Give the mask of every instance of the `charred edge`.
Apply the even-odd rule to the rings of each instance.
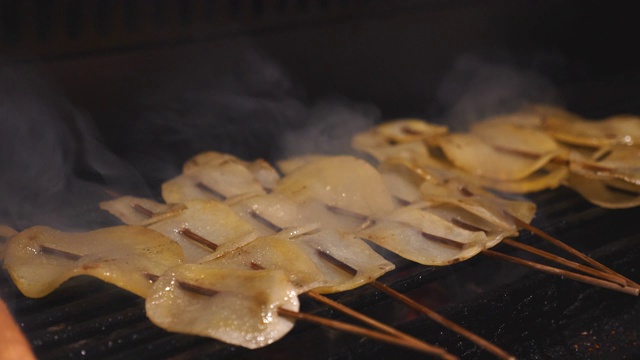
[[[452,218],[451,221],[452,224],[462,229],[474,232],[478,232],[480,231],[484,233],[488,233],[488,230],[486,230],[477,226],[467,223],[455,218]]]
[[[199,189],[210,194],[219,200],[222,201],[226,200],[227,198],[226,196],[207,185],[199,181],[196,185]]]
[[[521,150],[505,147],[498,145],[492,145],[493,149],[499,152],[512,155],[519,156],[525,158],[532,159],[536,159],[540,157],[540,154],[538,154]]]
[[[610,173],[614,170],[613,169],[603,166],[591,164],[585,164],[580,164],[581,167],[586,170],[591,171],[598,173],[602,173],[606,174]]]
[[[181,289],[187,291],[200,295],[211,297],[212,297],[218,294],[220,292],[213,289],[207,288],[197,285],[182,281],[178,281],[178,284]]]
[[[613,151],[610,149],[606,151],[605,151],[596,158],[595,161],[599,162],[604,160],[611,155]]]
[[[180,230],[179,229],[179,233],[196,242],[214,251],[216,251],[219,246],[216,244],[204,238],[190,230],[186,228],[184,228]]]
[[[402,207],[410,205],[412,203],[409,201],[404,199],[397,196],[394,196],[395,201]]]
[[[378,223],[377,222],[375,219],[368,219],[367,221],[362,224],[361,228],[362,230],[370,228]]]
[[[492,145],[493,149],[499,152],[516,156],[529,159],[537,159],[541,157],[541,154],[529,152],[501,146],[499,145]],[[556,156],[549,161],[558,164],[566,164],[569,162]]]
[[[459,192],[464,196],[467,197],[471,197],[475,195],[475,194],[468,189],[468,188],[463,185],[460,185],[458,188]]]
[[[249,265],[250,266],[252,270],[265,270],[266,268],[261,265],[256,263],[252,261],[251,261]]]
[[[343,216],[347,216],[361,221],[365,221],[369,218],[368,217],[362,214],[351,211],[346,209],[331,205],[325,205],[326,209],[335,214]]]
[[[267,227],[271,230],[277,233],[278,232],[282,231],[282,228],[268,220],[267,219],[260,215],[255,211],[251,210],[249,213],[251,217],[263,225]]]
[[[160,276],[158,275],[146,272],[143,273],[144,277],[151,282],[154,283],[158,280]]]
[[[352,267],[345,263],[337,259],[328,253],[320,249],[316,249],[316,251],[318,255],[322,259],[337,267],[352,276],[356,276],[358,271]]]
[[[72,261],[77,261],[81,259],[82,255],[77,254],[45,246],[40,246],[40,252],[41,254],[50,255],[66,259]]]
[[[630,189],[626,189],[615,186],[614,185],[606,184],[605,187],[608,190],[613,192],[630,196],[636,197],[640,195],[640,187],[638,191],[634,191]]]
[[[462,250],[468,247],[469,245],[470,244],[463,243],[447,238],[427,233],[423,231],[424,232],[421,232],[422,237],[426,239],[427,240],[439,243],[443,245]]]
[[[409,135],[423,135],[422,133],[411,128],[407,126],[404,126],[400,129],[404,134]]]
[[[148,218],[150,218],[154,216],[154,212],[139,204],[136,203],[132,205],[132,207],[135,211]]]

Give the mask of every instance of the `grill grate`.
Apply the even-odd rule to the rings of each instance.
[[[468,261],[441,268],[425,267],[395,257],[398,268],[380,279],[397,290],[431,307],[450,319],[486,338],[522,359],[555,358],[581,359],[639,354],[637,324],[640,319],[640,305],[635,297],[538,273],[479,255]],[[283,339],[262,349],[250,350],[235,347],[210,339],[170,333],[156,327],[145,318],[143,299],[89,277],[74,278],[44,299],[28,299],[21,296],[3,272],[0,288],[40,359],[96,358],[115,359],[139,358],[206,359],[268,358],[291,359],[312,355],[318,358],[388,358],[400,356],[411,358],[420,354],[301,322]],[[613,211],[593,207],[566,188],[534,195],[540,211],[535,224],[633,279],[640,279],[640,232],[630,225],[640,216],[640,209]],[[337,300],[414,336],[447,348],[451,352],[466,359],[493,358],[473,344],[424,318],[369,286],[331,296]],[[302,310],[348,321],[338,313],[302,298]],[[532,235],[524,233],[519,240],[552,250]],[[518,253],[501,247],[501,251]]]

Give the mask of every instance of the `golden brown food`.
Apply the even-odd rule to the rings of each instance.
[[[260,271],[232,269],[212,268],[204,265],[186,264],[171,269],[158,279],[150,292],[145,305],[147,315],[153,323],[167,330],[177,332],[210,337],[232,344],[253,349],[270,344],[282,337],[294,326],[293,321],[279,316],[278,309],[282,308],[292,311],[298,311],[299,303],[293,286],[284,272],[277,270],[264,270]]]
[[[113,284],[144,298],[151,285],[150,278],[161,274],[170,267],[180,264],[183,260],[183,252],[178,244],[157,232],[141,226],[122,226],[110,227],[83,233],[67,233],[43,226],[36,226],[25,230],[12,237],[8,245],[4,264],[15,284],[24,295],[35,298],[47,295],[69,278],[80,275],[89,275]]]

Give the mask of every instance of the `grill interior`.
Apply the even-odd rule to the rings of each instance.
[[[626,54],[634,39],[632,11],[612,2],[540,1],[534,5],[507,1],[487,1],[481,6],[472,1],[378,1],[374,0],[260,1],[160,1],[149,7],[144,1],[15,1],[0,1],[1,47],[14,66],[38,71],[54,79],[70,99],[91,114],[109,147],[124,158],[141,150],[122,139],[141,118],[130,100],[131,89],[153,89],[157,75],[173,71],[199,53],[223,55],[240,43],[250,42],[283,66],[291,77],[304,86],[303,101],[334,94],[377,105],[383,118],[402,116],[441,117],[449,105],[429,99],[439,98],[439,83],[459,57],[471,54],[533,70],[551,79],[565,107],[592,118],[623,112],[640,113],[640,107],[633,95],[640,89],[634,56]],[[640,356],[638,330],[640,304],[637,298],[536,272],[481,256],[443,268],[423,267],[386,253],[398,268],[380,280],[523,359],[561,358],[565,359],[634,358]],[[146,320],[142,299],[89,277],[74,278],[43,299],[27,299],[18,292],[3,269],[0,278],[0,295],[8,304],[40,359],[86,358],[251,359],[273,358],[286,359],[304,358],[332,359],[419,357],[418,353],[299,322],[285,338],[258,351],[233,347],[214,340],[165,332]],[[608,210],[594,207],[566,188],[529,195],[539,208],[534,224],[632,279],[639,281],[640,233],[636,224],[640,209]],[[398,302],[368,286],[330,297],[421,339],[436,344],[465,359],[495,358],[466,340],[415,313]],[[273,141],[280,127],[292,125],[265,117],[251,124],[251,134],[228,125],[210,138],[214,149],[249,158],[277,156]],[[181,151],[164,159],[178,166],[190,153],[200,149],[188,142],[143,145],[151,151]],[[342,315],[302,297],[302,310],[347,321]],[[536,237],[523,231],[520,240],[544,249],[554,249]],[[165,178],[156,173],[142,173],[152,190]],[[527,257],[503,245],[498,250]],[[194,72],[209,70],[197,61]],[[178,113],[188,110],[167,107]]]
[[[397,269],[380,280],[503,348],[521,359],[559,358],[576,359],[611,358],[633,358],[639,354],[637,324],[640,319],[640,305],[635,297],[547,275],[489,258],[478,256],[468,261],[442,268],[426,267],[395,258]],[[210,339],[169,333],[156,327],[146,319],[143,300],[122,290],[88,277],[74,278],[43,299],[30,299],[22,297],[3,271],[0,285],[3,298],[8,302],[40,359],[89,358],[137,358],[206,359],[272,358],[293,359],[301,357],[342,359],[375,357],[388,358],[396,356],[415,358],[423,355],[411,351],[300,322],[284,339],[262,349],[250,350],[235,347]],[[544,215],[537,218],[535,224],[632,279],[640,276],[637,266],[640,260],[640,233],[631,225],[640,214],[640,209],[613,211],[593,207],[567,189],[536,194],[535,199]],[[464,359],[495,358],[465,339],[434,323],[368,286],[331,297],[351,307],[426,341],[440,345]],[[350,322],[340,313],[321,306],[302,296],[302,310]],[[553,248],[525,232],[520,240],[549,250]],[[498,246],[499,251],[515,253],[505,246]]]

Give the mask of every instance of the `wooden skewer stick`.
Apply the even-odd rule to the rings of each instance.
[[[318,294],[312,293],[310,296],[315,299],[335,307],[339,310],[350,314],[368,323],[375,323],[390,334],[388,335],[372,330],[344,323],[337,320],[328,319],[309,314],[292,311],[281,308],[278,309],[278,314],[292,318],[310,321],[336,329],[349,332],[398,345],[440,356],[442,359],[457,359],[443,349],[426,343],[385,325],[380,323],[357,312]],[[210,297],[218,295],[220,291],[183,281],[178,281],[178,285],[184,290],[200,295]],[[144,274],[150,281],[154,282],[158,279],[158,275],[148,274]],[[258,268],[263,268],[256,264]]]
[[[505,211],[505,214],[512,218],[516,225],[529,231],[537,235],[543,239],[583,260],[584,261],[597,268],[608,273],[621,277],[627,282],[627,286],[631,286],[640,289],[640,285],[597,261],[575,249],[536,227],[531,225],[528,223]]]
[[[436,356],[442,359],[451,360],[458,359],[457,357],[449,353],[445,350],[439,347],[419,342],[407,341],[405,339],[364,328],[350,324],[320,317],[310,314],[302,313],[289,310],[282,308],[278,308],[278,315],[293,319],[306,321],[314,323],[327,327],[367,337],[392,344],[405,347],[419,351]]]
[[[566,277],[578,281],[592,285],[601,287],[637,296],[640,295],[640,289],[629,286],[621,286],[615,283],[568,271],[540,264],[508,255],[498,252],[490,250],[483,250],[482,253],[488,256],[508,261],[525,266],[554,275]]]
[[[375,280],[369,284],[380,290],[403,302],[413,308],[428,316],[428,317],[451,330],[456,332],[498,356],[502,359],[514,360],[516,358],[495,345],[457,324],[441,316],[435,312],[420,304],[400,293]],[[357,273],[357,270],[326,253],[318,250],[318,255],[343,271],[353,276]]]
[[[421,344],[425,344],[424,342],[418,339],[369,317],[348,307],[341,304],[313,291],[305,293],[310,297],[329,306],[365,323],[389,334],[405,340],[409,342],[416,342]]]
[[[580,271],[587,274],[615,283],[621,286],[627,286],[627,281],[622,277],[595,269],[569,260],[563,258],[559,256],[533,247],[519,242],[515,240],[506,238],[502,240],[502,243],[528,252]]]
[[[451,321],[425,306],[417,302],[401,293],[378,281],[373,281],[370,284],[377,289],[384,292],[393,297],[401,301],[412,308],[420,312],[436,322],[463,336],[473,342],[477,345],[492,353],[502,359],[515,360],[515,357],[487,340],[459,325]]]

